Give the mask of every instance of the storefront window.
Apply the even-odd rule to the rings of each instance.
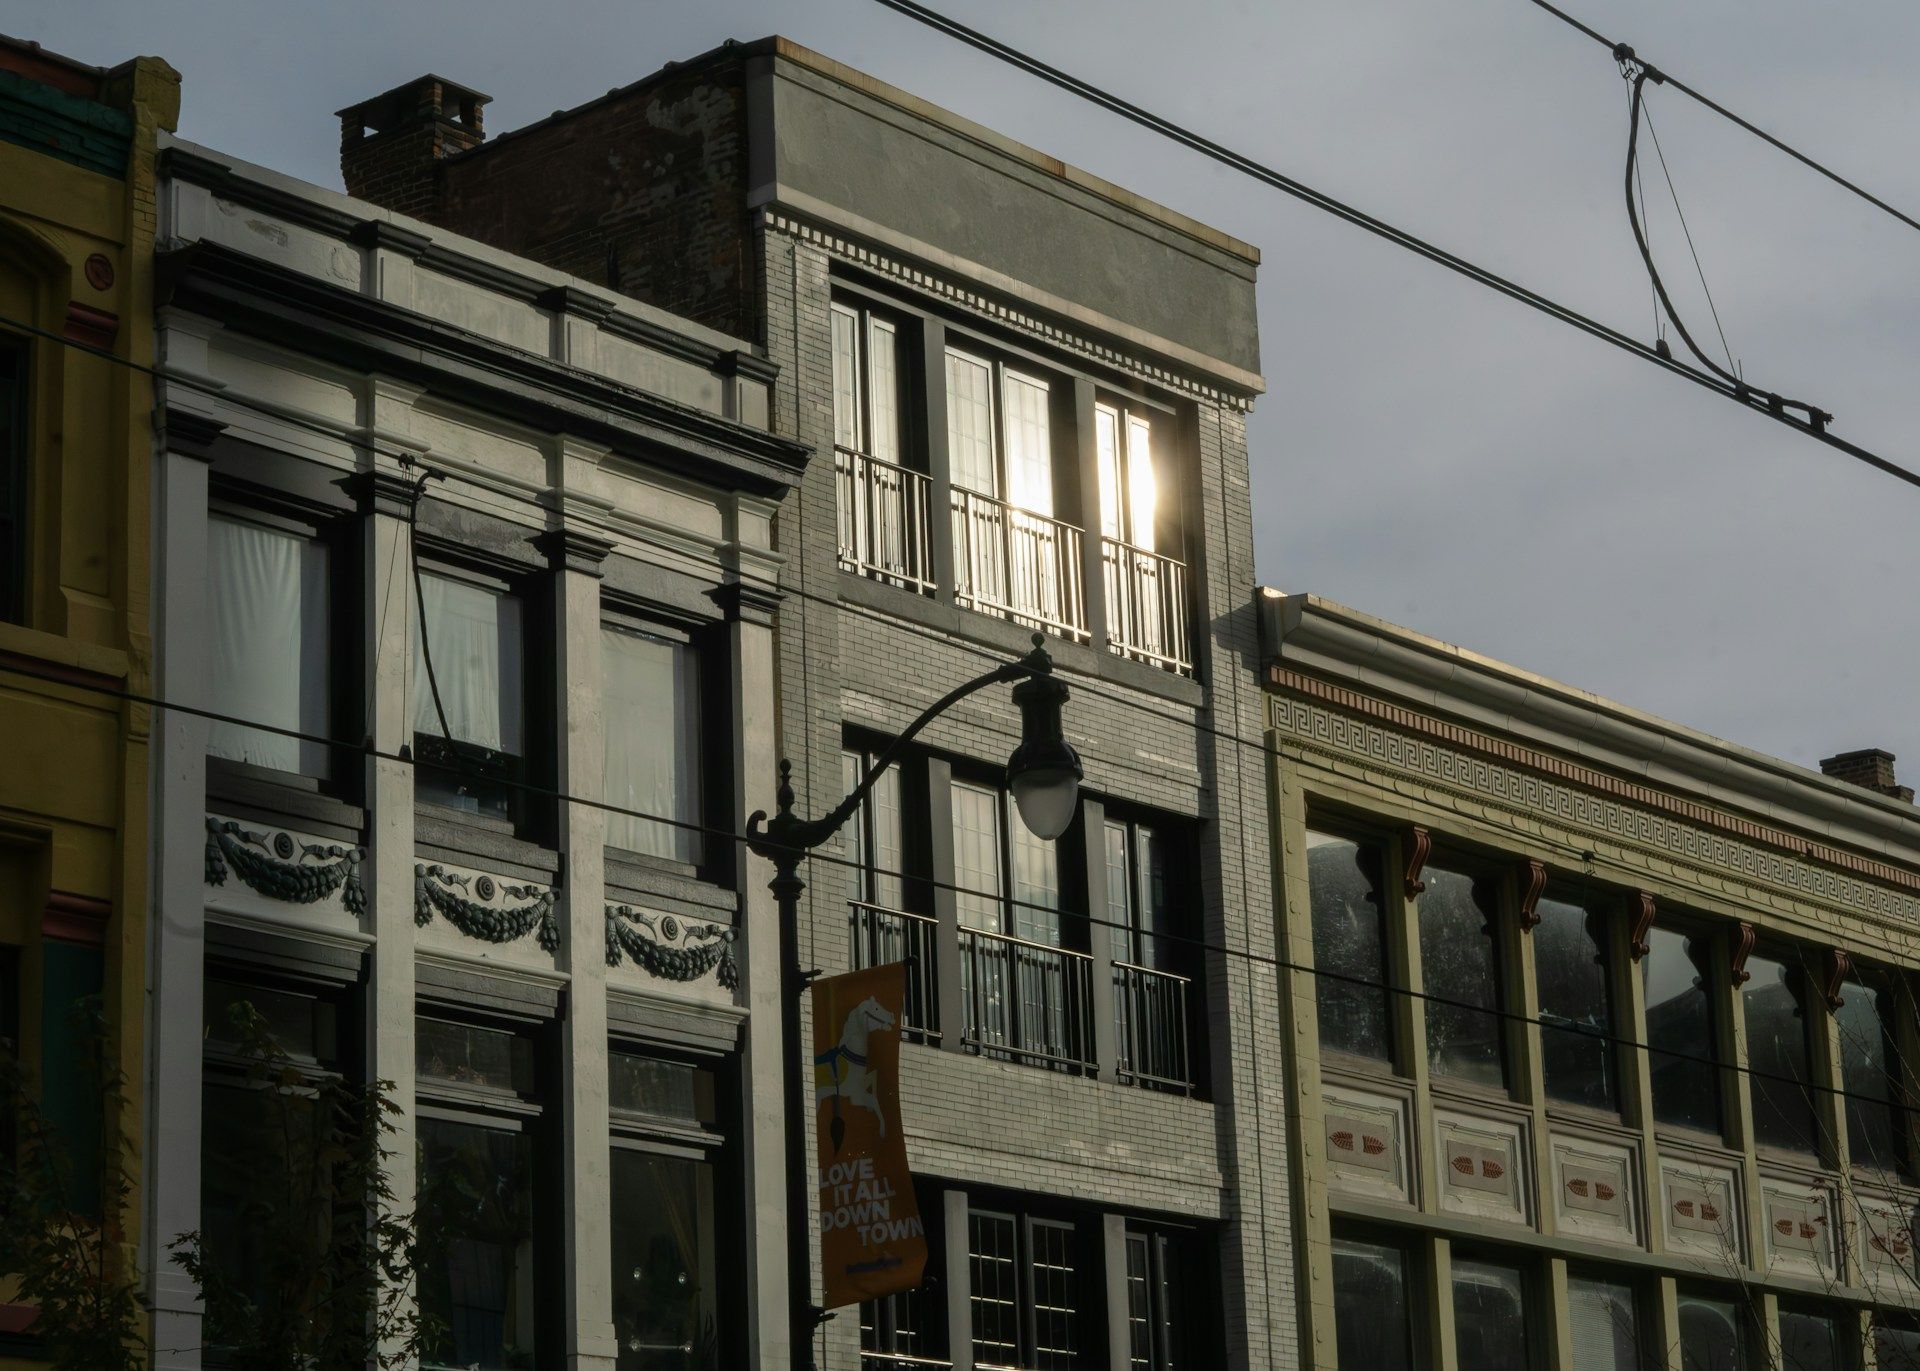
[[[1411,1364],[1409,1285],[1406,1254],[1400,1246],[1337,1233],[1333,1240],[1333,1270],[1338,1358],[1341,1367],[1404,1367]]]
[[[1817,1151],[1814,1105],[1810,1089],[1812,1070],[1807,1011],[1808,990],[1806,973],[1796,959],[1752,955],[1746,963],[1750,978],[1743,991],[1755,1138],[1762,1145],[1811,1153]]]
[[[1499,966],[1497,892],[1493,882],[1430,863],[1426,870],[1427,889],[1418,899],[1420,943],[1426,1005],[1429,1062],[1434,1073],[1499,1088],[1506,1080]]]
[[[1483,1371],[1528,1371],[1530,1363],[1525,1273],[1517,1266],[1500,1262],[1455,1256],[1452,1263],[1452,1285],[1458,1366]]]
[[[1712,1063],[1718,1052],[1713,999],[1715,986],[1709,949],[1704,942],[1671,930],[1655,927],[1648,934],[1649,951],[1641,960],[1654,1113],[1660,1123],[1718,1134],[1721,1129],[1719,1077]]]
[[[1550,897],[1539,900],[1537,911],[1540,921],[1531,936],[1537,977],[1542,1029],[1543,1074],[1547,1094],[1557,1101],[1611,1111],[1618,1108],[1612,1036],[1610,955],[1605,916],[1580,904]]]
[[[1385,1062],[1391,1058],[1390,1015],[1381,850],[1378,844],[1311,830],[1307,834],[1309,888],[1316,973],[1315,981],[1322,1050],[1345,1052]]]

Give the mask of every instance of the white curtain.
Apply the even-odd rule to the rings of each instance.
[[[1050,447],[1049,388],[1045,381],[1008,371],[1004,377],[1004,420],[1010,504],[1050,518],[1055,512]]]
[[[328,609],[326,548],[312,539],[250,523],[216,517],[209,520],[208,570],[213,632],[210,708],[219,713],[322,736],[330,731],[330,697],[326,651]],[[328,761],[326,746],[215,720],[208,733],[210,754],[282,771],[322,776]]]
[[[950,474],[951,485],[990,497],[998,496],[998,483],[994,452],[992,405],[992,370],[990,364],[951,350],[946,356]]]
[[[452,738],[514,756],[523,755],[522,708],[522,624],[520,603],[510,595],[442,576],[425,574],[422,579],[422,596],[434,674]],[[418,633],[414,632],[414,731],[435,736],[442,733]]]
[[[1128,418],[1128,494],[1130,537],[1135,546],[1147,551],[1156,550],[1157,482],[1153,460],[1150,423],[1144,419],[1130,414]]]
[[[1118,431],[1119,416],[1117,411],[1102,404],[1095,409],[1095,425],[1100,505],[1100,526],[1103,537],[1116,540],[1124,540],[1121,502],[1120,460]]]
[[[832,332],[835,440],[838,446],[856,450],[860,448],[860,406],[858,340],[859,318],[854,311],[835,305],[831,316]]]
[[[868,335],[870,427],[868,450],[870,455],[894,464],[901,463],[901,418],[899,408],[899,336],[893,324],[877,319],[869,319]]]
[[[601,638],[605,731],[605,799],[610,805],[689,823],[699,821],[699,722],[695,655],[691,646],[624,630],[605,629]],[[609,812],[607,842],[612,846],[693,864],[699,860],[699,832],[656,819]]]

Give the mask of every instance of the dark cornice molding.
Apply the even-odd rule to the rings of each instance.
[[[604,577],[606,560],[614,547],[609,541],[573,528],[562,527],[540,534],[533,540],[535,547],[547,556],[553,570],[577,572],[599,579]]]
[[[745,622],[767,627],[773,626],[785,594],[776,587],[762,583],[735,580],[715,588],[709,595],[721,608],[727,622]]]
[[[156,414],[156,422],[168,450],[203,461],[212,461],[212,446],[229,425],[224,421],[165,403]]]
[[[717,487],[778,496],[797,485],[812,451],[805,445],[486,339],[431,318],[214,244],[199,243],[160,254],[158,301],[190,309],[250,335],[326,358],[350,369],[393,376],[488,413],[554,432],[565,432],[608,446],[621,455],[658,463]]]

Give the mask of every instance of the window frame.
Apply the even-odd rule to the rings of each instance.
[[[1188,559],[1185,493],[1182,489],[1169,438],[1176,419],[1174,412],[1141,396],[1124,394],[1108,387],[1096,386],[1090,440],[1094,446],[1096,488],[1085,503],[1091,510],[1086,522],[1093,536],[1186,564]],[[1146,424],[1148,434],[1148,461],[1154,481],[1155,506],[1150,547],[1134,538],[1135,520],[1129,434],[1134,423]],[[1116,500],[1121,534],[1108,535],[1102,485],[1106,472],[1099,468],[1098,429],[1101,410],[1117,416],[1116,438],[1123,444],[1117,452]]]
[[[26,625],[31,619],[30,578],[32,430],[34,340],[0,330],[0,621]]]
[[[1435,1291],[1420,1258],[1421,1250],[1416,1233],[1410,1230],[1351,1220],[1335,1215],[1330,1225],[1329,1244],[1337,1244],[1343,1241],[1391,1249],[1399,1255],[1406,1316],[1401,1344],[1410,1358],[1410,1368],[1428,1367],[1434,1358],[1424,1335],[1429,1322],[1429,1307]],[[1336,1350],[1339,1338],[1339,1301],[1336,1280],[1329,1278],[1329,1294],[1332,1298],[1332,1320]],[[1451,1300],[1451,1290],[1443,1292]]]
[[[693,681],[690,696],[695,711],[692,723],[692,816],[685,821],[701,826],[690,830],[694,860],[690,863],[605,842],[606,855],[618,862],[664,867],[681,874],[703,877],[713,871],[715,850],[727,844],[712,841],[705,828],[714,827],[710,781],[716,769],[712,756],[712,734],[717,722],[708,717],[716,712],[703,706],[712,684],[711,653],[706,650],[699,630],[673,620],[643,616],[612,603],[604,603],[600,619],[601,634],[618,633],[670,643],[682,650]],[[604,701],[605,655],[602,650],[601,681],[596,684]],[[606,719],[602,716],[603,745],[608,735]],[[606,781],[603,773],[602,790],[605,801]]]
[[[1648,935],[1665,933],[1682,939],[1681,952],[1698,973],[1702,971],[1701,960],[1705,960],[1703,993],[1710,1039],[1704,1052],[1695,1053],[1717,1063],[1726,1060],[1725,1040],[1729,1039],[1727,1016],[1735,1010],[1725,957],[1725,930],[1710,920],[1686,916],[1670,917],[1663,912],[1657,915]],[[1711,1077],[1716,1125],[1711,1131],[1660,1117],[1660,1098],[1653,1085],[1653,1064],[1657,1057],[1677,1057],[1671,1049],[1653,1047],[1647,1017],[1645,958],[1637,974],[1641,975],[1639,1042],[1645,1045],[1644,1058],[1648,1079],[1648,1096],[1655,1133],[1670,1135],[1681,1141],[1724,1147],[1731,1114],[1725,1066],[1707,1067]]]
[[[1582,1035],[1582,1029],[1551,1026],[1540,981],[1541,962],[1538,936],[1546,918],[1536,905],[1541,922],[1529,930],[1525,941],[1534,977],[1542,1088],[1545,1106],[1554,1114],[1569,1113],[1619,1123],[1626,1115],[1627,1090],[1618,1040],[1626,1037],[1621,1022],[1623,1009],[1630,1010],[1629,990],[1623,983],[1623,931],[1625,910],[1621,898],[1603,889],[1581,882],[1550,877],[1540,897],[1540,904],[1551,902],[1583,911],[1583,928],[1601,955],[1607,1025],[1603,1033],[1584,1033],[1603,1051],[1610,1104],[1603,1106],[1555,1095],[1548,1064],[1549,1034]]]
[[[1463,846],[1442,845],[1444,840],[1436,833],[1432,853],[1422,868],[1423,890],[1407,902],[1413,952],[1420,958],[1422,992],[1435,996],[1423,933],[1422,902],[1430,897],[1435,872],[1442,871],[1465,878],[1473,885],[1485,884],[1492,890],[1491,909],[1482,910],[1492,950],[1493,1004],[1488,1009],[1467,1008],[1460,1012],[1485,1014],[1493,1022],[1499,1043],[1496,1059],[1500,1069],[1500,1082],[1491,1083],[1437,1069],[1432,1054],[1433,1003],[1429,1003],[1426,1015],[1427,1039],[1414,1047],[1426,1055],[1426,1073],[1429,1089],[1470,1093],[1511,1102],[1521,1088],[1524,1075],[1518,1055],[1529,1025],[1513,1018],[1520,977],[1515,940],[1519,935],[1514,915],[1511,873],[1496,859]]]
[[[946,360],[956,358],[984,369],[989,373],[989,427],[995,488],[984,493],[953,480],[952,444],[948,443],[949,481],[953,489],[991,500],[1035,518],[1074,525],[1058,513],[1062,491],[1056,432],[1060,422],[1057,396],[1063,379],[1049,368],[1012,361],[996,347],[957,344],[950,335],[944,346],[942,376],[951,405],[951,385],[946,366]],[[1036,510],[1014,499],[1007,429],[1006,396],[1009,378],[1045,391],[1046,397],[1046,430],[1048,445],[1048,510]]]
[[[925,443],[919,439],[919,408],[912,402],[916,389],[912,382],[918,369],[915,330],[907,317],[873,303],[863,296],[849,295],[836,287],[830,299],[830,351],[837,347],[832,336],[831,320],[835,315],[855,320],[854,391],[854,440],[850,447],[840,441],[838,412],[834,416],[834,446],[846,447],[866,458],[916,471],[924,466]],[[899,428],[896,452],[890,458],[876,453],[873,441],[873,334],[876,327],[891,330],[897,342],[897,369],[894,386]]]
[[[1770,939],[1762,935],[1749,955],[1745,967],[1749,979],[1740,986],[1739,1012],[1747,1051],[1745,1081],[1752,1127],[1751,1146],[1757,1156],[1791,1161],[1803,1165],[1811,1158],[1824,1170],[1832,1160],[1831,1140],[1825,1137],[1828,1130],[1821,1103],[1822,1053],[1826,1025],[1816,1027],[1816,1014],[1828,1013],[1821,991],[1822,981],[1810,947],[1782,939]],[[1798,976],[1799,994],[1795,997],[1800,1024],[1805,1077],[1801,1088],[1805,1095],[1806,1147],[1763,1139],[1760,1122],[1762,1090],[1770,1086],[1784,1090],[1787,1083],[1759,1076],[1753,1053],[1754,1031],[1748,1001],[1759,978],[1755,961],[1775,963]]]
[[[1379,987],[1384,1005],[1384,1059],[1326,1045],[1319,1015],[1317,988],[1315,1018],[1320,1053],[1333,1065],[1356,1072],[1407,1079],[1413,1074],[1407,1056],[1407,1012],[1401,983],[1405,975],[1405,942],[1409,935],[1418,947],[1417,909],[1411,911],[1391,874],[1394,858],[1394,841],[1389,833],[1335,814],[1309,811],[1303,829],[1308,844],[1302,853],[1311,853],[1314,834],[1375,849],[1379,857],[1380,943],[1383,979]],[[1311,943],[1314,926],[1311,888],[1311,857],[1306,857],[1308,890],[1307,933]],[[1424,1040],[1413,1046],[1423,1055],[1428,1048]],[[1320,961],[1315,953],[1316,977]]]
[[[1081,952],[1087,949],[1067,936],[1074,925],[1086,929],[1086,920],[1072,918],[1069,876],[1075,865],[1073,834],[1084,831],[1084,808],[1076,802],[1076,818],[1062,837],[1053,841],[1055,900],[1055,942],[1049,943],[1014,930],[1016,919],[1039,911],[1026,907],[1036,902],[1020,902],[1016,892],[1014,825],[1022,825],[1011,791],[1004,785],[976,777],[956,767],[951,774],[950,786],[991,793],[996,798],[997,852],[999,891],[995,897],[999,913],[999,926],[984,930],[963,923],[963,928],[1062,950]],[[966,894],[985,895],[983,891],[955,892],[962,899]]]
[[[1521,1304],[1523,1356],[1528,1366],[1535,1365],[1546,1333],[1546,1309],[1544,1273],[1540,1259],[1528,1250],[1456,1242],[1451,1249],[1449,1261],[1449,1283],[1445,1293],[1453,1315],[1456,1357],[1464,1368],[1468,1363],[1459,1356],[1460,1321],[1457,1294],[1460,1267],[1463,1263],[1505,1268],[1518,1273]]]
[[[1888,1112],[1895,1157],[1875,1170],[1872,1164],[1861,1163],[1856,1146],[1852,1103],[1856,1097],[1847,1079],[1846,1052],[1839,1016],[1843,1009],[1833,1009],[1828,1020],[1839,1059],[1839,1113],[1848,1143],[1849,1171],[1871,1182],[1905,1184],[1916,1175],[1914,1124],[1915,1089],[1906,1053],[1900,1043],[1902,1022],[1911,1024],[1915,1010],[1912,979],[1898,967],[1855,959],[1839,988],[1843,1001],[1853,990],[1874,990],[1881,997],[1882,1012],[1877,1016],[1886,1060],[1884,1099],[1874,1102]]]
[[[1568,1315],[1571,1309],[1571,1288],[1576,1280],[1625,1287],[1629,1293],[1634,1323],[1632,1340],[1635,1370],[1647,1364],[1651,1331],[1657,1324],[1657,1319],[1648,1316],[1658,1314],[1657,1301],[1654,1292],[1649,1290],[1644,1275],[1633,1267],[1606,1264],[1590,1261],[1570,1260],[1567,1269],[1567,1282],[1569,1293]]]
[[[1075,1302],[1069,1311],[1073,1318],[1074,1359],[1081,1360],[1099,1347],[1098,1335],[1089,1341],[1086,1334],[1104,1307],[1091,1298],[1091,1282],[1098,1273],[1090,1267],[1087,1255],[1090,1225],[1084,1217],[1070,1217],[1054,1211],[1031,1210],[1018,1207],[968,1205],[968,1253],[970,1266],[982,1258],[973,1245],[973,1221],[978,1218],[1006,1224],[1012,1229],[1017,1363],[1029,1366],[1038,1365],[1039,1314],[1035,1233],[1044,1229],[1068,1234],[1071,1245],[1070,1289]],[[982,1355],[976,1350],[973,1354],[977,1361]]]

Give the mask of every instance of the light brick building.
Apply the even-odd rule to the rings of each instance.
[[[482,142],[479,94],[430,77],[343,112],[343,168],[349,190],[757,342],[775,368],[770,425],[813,453],[803,480],[777,516],[779,731],[808,815],[828,811],[888,739],[953,686],[1021,653],[1038,628],[1073,690],[1066,726],[1088,772],[1077,825],[1057,846],[1027,838],[999,781],[1018,728],[1003,693],[975,696],[931,728],[849,837],[864,870],[812,861],[796,971],[913,955],[917,974],[902,1112],[935,1250],[924,1289],[825,1323],[815,1342],[829,1367],[1286,1366],[1295,1360],[1283,1038],[1271,915],[1265,767],[1241,741],[1260,731],[1244,415],[1261,388],[1254,318],[1254,248],[784,40],[722,47],[535,125]],[[803,1289],[794,1327],[809,1337]]]

